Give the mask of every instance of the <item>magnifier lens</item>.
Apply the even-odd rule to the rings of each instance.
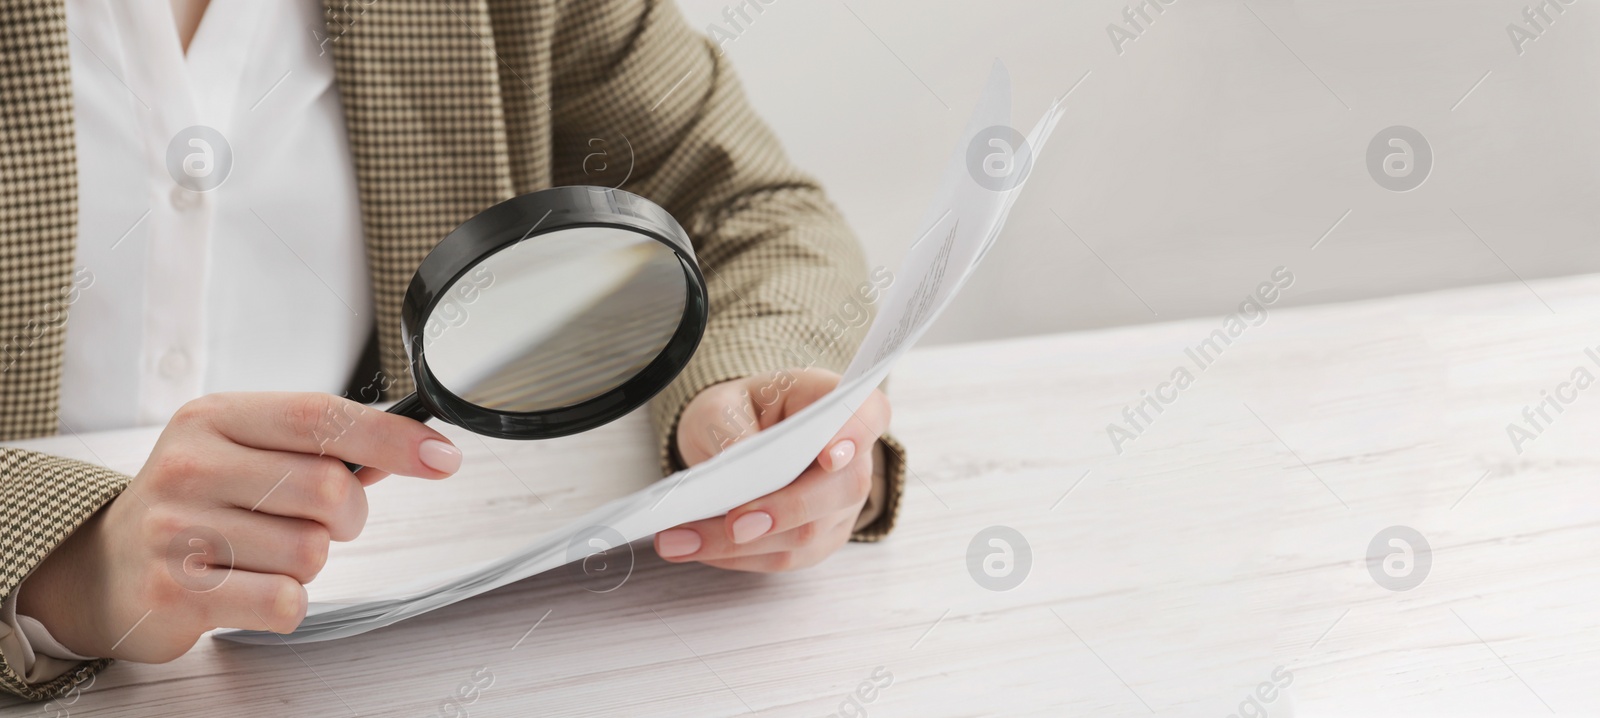
[[[668,211],[640,196],[608,187],[562,186],[517,196],[483,210],[443,238],[423,259],[407,289],[401,309],[402,336],[416,391],[392,404],[386,411],[421,421],[438,419],[492,438],[524,440],[557,438],[596,428],[636,410],[669,385],[691,360],[709,320],[709,297],[688,235]]]
[[[497,411],[518,413],[551,411],[593,399],[627,382],[661,354],[679,328],[689,298],[684,266],[670,247],[643,234],[615,227],[592,226],[568,228],[537,235],[499,250],[460,276],[430,313],[422,331],[428,368],[443,388],[471,404]]]

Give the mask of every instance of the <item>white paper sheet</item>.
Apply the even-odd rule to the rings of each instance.
[[[806,468],[946,306],[992,244],[1026,181],[1025,174],[1005,190],[979,184],[972,167],[974,139],[998,126],[1010,127],[1010,78],[1004,67],[997,61],[962,138],[944,174],[925,223],[879,307],[878,314],[838,387],[797,414],[739,443],[696,467],[675,473],[639,491],[610,502],[571,522],[568,528],[546,534],[501,559],[479,564],[393,593],[393,597],[341,604],[313,603],[298,630],[286,636],[256,631],[219,632],[218,637],[245,643],[312,642],[353,636],[401,621],[581,559],[569,547],[590,545],[589,538],[597,539],[596,551],[611,548],[616,539],[629,543],[683,523],[713,517],[787,485]],[[1026,138],[1028,163],[1033,163],[1061,114],[1059,101],[1051,105]]]

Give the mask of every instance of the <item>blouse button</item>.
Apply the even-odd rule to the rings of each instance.
[[[175,380],[183,376],[188,372],[190,365],[188,357],[181,350],[173,350],[162,356],[159,362],[159,371],[162,377],[169,380]]]
[[[194,209],[198,207],[202,204],[203,200],[201,193],[195,192],[180,186],[174,186],[171,192],[170,199],[173,206],[178,209],[185,211]]]

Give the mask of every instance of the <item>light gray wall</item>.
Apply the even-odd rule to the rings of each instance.
[[[1123,21],[1124,0],[845,0],[772,0],[726,47],[754,103],[801,165],[822,178],[878,264],[894,265],[909,244],[941,167],[957,139],[993,57],[1007,63],[1014,81],[1014,116],[1026,126],[1085,73],[998,246],[928,341],[963,341],[1226,313],[1280,264],[1298,277],[1283,303],[1304,304],[1600,270],[1600,204],[1600,0],[1546,0],[1566,11],[1518,50],[1506,27],[1529,27],[1522,15],[1527,0],[1381,0],[1249,1],[1174,0],[1119,54],[1106,29]],[[1435,161],[1424,184],[1406,193],[1384,189],[1367,170],[1368,146],[1379,131],[1397,124],[1417,129],[1431,146]],[[678,0],[692,24],[704,31],[738,1]],[[1547,311],[1532,293],[1510,311]]]

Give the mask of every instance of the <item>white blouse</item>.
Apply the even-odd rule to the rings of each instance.
[[[181,405],[204,394],[237,390],[341,391],[346,387],[371,328],[371,301],[354,176],[330,55],[322,45],[321,3],[211,0],[185,57],[167,0],[68,0],[79,178],[78,297],[69,310],[60,414],[67,430],[80,432],[165,423]]]
[[[371,300],[356,186],[320,1],[211,0],[185,56],[169,0],[67,0],[79,181],[79,222],[74,295],[67,325],[60,414],[64,433],[164,424],[181,405],[206,393],[242,390],[343,391],[373,326]],[[0,654],[30,682],[53,679],[78,658],[54,641],[37,621],[15,615],[15,594],[0,609]]]

